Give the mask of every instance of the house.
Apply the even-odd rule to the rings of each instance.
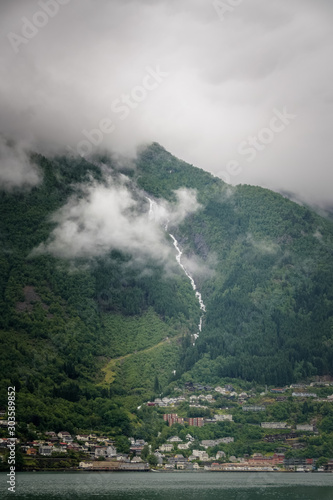
[[[189,434],[186,435],[186,440],[189,441],[193,442],[195,440],[194,437],[193,437]]]
[[[107,451],[107,457],[110,458],[115,457],[117,455],[117,451],[116,447],[112,445],[109,445],[106,447]]]
[[[240,399],[244,399],[249,398],[248,394],[245,392],[243,392],[238,395],[238,396]]]
[[[42,440],[33,440],[32,443],[33,446],[38,446],[44,444],[44,441]]]
[[[222,459],[224,459],[226,456],[225,452],[221,451],[219,451],[216,453],[216,457],[215,457],[217,460]]]
[[[200,445],[204,447],[206,450],[208,447],[212,447],[218,445],[216,444],[220,444],[216,441],[218,440],[202,440],[200,443]]]
[[[140,458],[142,457],[139,457],[135,456],[131,461],[131,463],[141,463],[144,461]]]
[[[100,458],[98,457],[102,457],[106,458],[107,456],[107,448],[105,447],[96,446],[95,449],[94,454],[96,459]]]
[[[201,461],[209,460],[209,457],[206,451],[200,450],[194,450],[193,449],[191,457],[192,456],[196,457],[193,459],[195,460],[199,459]]]
[[[175,467],[174,464],[170,464],[168,463],[164,465],[164,469],[167,470],[175,469],[173,468]]]
[[[88,442],[89,440],[89,435],[83,434],[80,434],[76,435],[76,440],[79,441]]]
[[[167,444],[162,444],[158,449],[159,451],[166,452],[171,452],[173,449],[173,444],[169,444],[165,443]]]
[[[53,447],[53,453],[63,453],[63,452],[60,447],[54,446]]]
[[[187,460],[182,454],[178,454],[173,457],[168,458],[168,462],[170,465],[174,465],[176,468],[181,469],[185,468],[185,463],[186,465]]]
[[[26,452],[26,454],[30,456],[33,455],[37,455],[37,450],[34,448],[28,448]]]
[[[0,438],[0,447],[3,448],[7,448],[8,443],[8,439],[6,438]]]
[[[217,440],[218,442],[218,444],[223,443],[227,444],[233,442],[234,442],[234,437],[224,437],[226,438],[221,438]]]
[[[245,411],[251,411],[255,412],[266,411],[266,407],[265,406],[253,405],[244,406],[246,405],[242,406],[242,410]]]
[[[233,421],[233,418],[231,414],[214,414],[214,419],[217,421]]]
[[[234,442],[234,438],[232,437],[224,437],[226,438],[221,438],[213,440],[203,440],[200,442],[201,446],[202,446],[207,449],[209,447],[213,447],[218,445],[222,443],[229,443]]]
[[[309,424],[299,424],[297,425],[296,426],[296,430],[312,432],[314,431],[314,426]]]
[[[142,451],[144,447],[144,445],[135,444],[130,446],[130,452],[134,453],[138,456],[140,456]]]
[[[205,418],[204,420],[204,424],[211,424],[209,423],[213,424],[217,423],[217,420],[214,418]]]
[[[50,439],[57,439],[57,434],[53,431],[46,431],[44,434]]]
[[[183,444],[178,444],[178,449],[180,450],[184,450],[189,449],[189,448],[191,444],[191,443],[189,440],[187,443]]]
[[[60,438],[62,442],[67,443],[69,443],[73,441],[73,439],[69,432],[66,431],[62,431],[58,433],[58,437]]]
[[[261,425],[262,428],[282,429],[286,429],[287,427],[287,423],[285,422],[262,422]]]
[[[93,463],[91,462],[83,462],[83,461],[79,463],[79,468],[83,469],[88,470],[93,468]]]
[[[325,470],[328,471],[333,472],[333,460],[329,460],[327,464],[325,466]]]
[[[169,438],[168,437],[167,441],[172,443],[176,442],[177,443],[181,443],[182,441],[182,439],[177,436],[173,436]]]
[[[140,456],[143,449],[146,444],[147,446],[147,442],[146,441],[142,439],[138,439],[136,440],[132,437],[129,438],[129,439],[131,443],[130,447],[130,451],[138,456]]]
[[[255,465],[264,466],[266,465],[271,466],[282,465],[284,462],[285,455],[282,453],[276,453],[272,456],[264,456],[260,453],[256,453],[252,455],[252,457],[247,462],[251,465]]]
[[[128,454],[122,453],[118,453],[116,457],[117,461],[121,461],[123,462],[130,463],[130,458],[129,460]]]
[[[211,465],[211,466],[210,470],[214,471],[215,470],[221,470],[221,464],[216,462],[213,462]]]
[[[97,442],[104,443],[108,442],[109,441],[107,437],[106,436],[102,436],[97,438]]]
[[[184,396],[180,396],[177,398],[175,399],[179,402],[183,402],[187,400],[186,399]]]
[[[225,394],[224,395],[228,392],[226,389],[219,386],[218,385],[215,389],[215,391],[221,394]]]
[[[49,446],[41,445],[38,451],[40,455],[47,456],[51,456],[51,455],[53,451],[53,447],[51,446]]]
[[[295,442],[293,443],[292,444],[292,448],[297,450],[298,449],[302,449],[306,448],[306,444],[301,442]]]
[[[312,397],[317,398],[317,394],[315,393],[296,392],[293,392],[292,395],[294,397],[300,397],[307,398]]]
[[[283,462],[285,468],[289,470],[294,470],[301,471],[312,470],[313,468],[313,460],[312,459],[300,458],[288,458],[290,459],[285,458]],[[312,461],[310,464],[311,459]]]

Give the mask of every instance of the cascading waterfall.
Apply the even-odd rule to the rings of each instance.
[[[176,259],[179,265],[183,270],[186,275],[189,279],[191,283],[193,289],[198,300],[200,307],[201,310],[203,311],[200,317],[200,320],[198,326],[198,333],[197,333],[193,335],[194,339],[193,346],[195,343],[195,341],[199,336],[202,330],[202,326],[203,316],[206,311],[206,308],[204,303],[202,299],[201,293],[197,290],[197,287],[193,278],[192,277],[181,262],[181,257],[183,252],[179,249],[178,242],[174,236],[170,233],[169,232],[169,236],[172,238],[174,246],[178,253],[177,254]]]
[[[193,346],[195,342],[202,330],[202,325],[204,313],[206,312],[206,308],[204,302],[203,302],[201,293],[197,289],[197,287],[193,278],[184,266],[181,261],[181,257],[183,252],[180,250],[179,245],[177,240],[173,234],[169,233],[169,235],[173,241],[173,244],[177,252],[176,260],[183,271],[190,281],[192,288],[195,292],[197,298],[202,312],[198,326],[198,333],[193,335],[194,339]],[[155,216],[154,215],[154,205],[156,205],[156,202],[152,200],[148,197],[145,198],[149,201],[150,208],[149,206],[149,220],[154,220]],[[168,229],[168,225],[169,221],[167,221],[165,225],[165,231],[169,230]]]
[[[153,220],[154,218],[154,214],[153,207],[154,209],[155,202],[148,197],[145,198],[149,201],[149,212],[148,217],[149,215],[149,220]]]

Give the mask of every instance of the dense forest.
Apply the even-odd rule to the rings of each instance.
[[[184,348],[178,369],[188,372],[199,359],[201,369],[196,371],[207,382],[225,377],[240,378],[275,385],[282,385],[317,375],[331,374],[333,367],[333,295],[332,222],[321,217],[308,207],[301,206],[269,190],[246,185],[231,187],[206,173],[175,159],[156,144],[142,154],[139,164],[146,175],[138,181],[157,196],[171,197],[173,188],[182,185],[198,189],[198,198],[204,207],[178,228],[178,235],[187,252],[201,257],[203,265],[213,262],[215,272],[206,279],[201,279],[200,285],[207,308],[203,332],[194,349]]]
[[[138,424],[137,406],[174,386],[175,381],[195,380],[206,383],[218,383],[222,380],[236,378],[260,384],[284,385],[318,375],[333,375],[333,222],[314,213],[311,208],[298,205],[278,194],[258,187],[243,185],[232,187],[206,172],[175,158],[159,145],[155,143],[141,150],[134,164],[120,166],[113,157],[105,154],[89,159],[60,156],[49,158],[36,154],[31,154],[31,161],[38,165],[42,178],[41,184],[29,190],[0,191],[0,261],[0,332],[1,346],[0,361],[2,377],[0,407],[6,407],[7,385],[15,385],[18,395],[17,415],[22,429],[28,424],[44,430],[112,429],[115,434],[130,435]],[[124,178],[148,218],[147,195],[159,203],[165,199],[171,206],[176,203],[175,191],[180,188],[194,189],[200,206],[172,227],[206,305],[202,331],[194,346],[192,335],[196,333],[200,315],[199,305],[189,281],[174,258],[166,264],[154,258],[143,261],[115,246],[102,254],[67,258],[47,252],[36,252],[58,225],[54,216],[72,197],[85,198],[84,185],[105,185],[105,167],[115,183]],[[174,248],[166,232],[164,243],[171,255]]]

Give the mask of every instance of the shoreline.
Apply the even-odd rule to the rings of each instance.
[[[26,470],[18,471],[17,474],[24,473],[38,473],[53,472],[51,473],[59,472],[78,473],[76,472],[85,473],[92,473],[99,472],[112,473],[123,472],[121,473],[130,472],[155,472],[164,474],[177,473],[189,473],[193,474],[198,473],[200,474],[205,473],[245,473],[258,474],[262,473],[297,474],[329,474],[333,473],[333,471],[299,471],[277,470],[273,471],[267,470],[194,470],[176,470],[178,469],[170,470],[143,469],[132,470],[116,469],[112,470],[100,469],[85,469],[87,470],[76,468],[78,469],[42,469]],[[6,471],[1,471],[0,473],[6,474]]]

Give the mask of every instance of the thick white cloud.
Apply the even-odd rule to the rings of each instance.
[[[257,184],[274,189],[293,192],[304,199],[322,206],[331,202],[333,144],[330,138],[333,122],[332,64],[333,40],[332,24],[333,4],[327,0],[245,0],[226,14],[223,22],[219,18],[210,0],[117,0],[109,1],[71,0],[66,4],[28,39],[15,47],[11,33],[21,35],[27,19],[43,24],[43,18],[36,16],[44,2],[2,0],[0,8],[0,27],[4,36],[0,52],[1,131],[26,140],[48,151],[70,146],[76,150],[86,134],[100,126],[102,120],[109,119],[112,124],[102,136],[95,133],[91,137],[98,143],[122,153],[133,153],[138,143],[157,141],[175,155],[193,164],[222,176],[231,160],[239,163],[242,172],[230,176],[229,182]],[[294,121],[260,150],[252,162],[238,152],[239,145],[260,133],[270,123],[274,108],[284,108],[297,117]],[[155,81],[148,77],[149,71],[158,69],[167,76]],[[126,100],[130,99],[123,110],[119,111],[120,101]]]
[[[153,258],[160,261],[167,260],[172,246],[166,242],[167,234],[164,229],[164,224],[168,221],[173,224],[178,224],[189,214],[195,211],[199,208],[194,191],[182,189],[176,192],[177,202],[173,204],[161,201],[154,212],[154,217],[149,217],[149,206],[143,195],[132,193],[125,183],[112,184],[110,179],[105,185],[94,183],[88,186],[81,186],[82,192],[78,195],[73,196],[60,210],[53,215],[53,221],[57,224],[46,243],[40,245],[33,253],[34,255],[47,252],[62,258],[91,257],[105,255],[113,249],[117,249],[131,254],[139,258]]]
[[[0,189],[10,190],[14,188],[28,188],[37,185],[41,179],[40,174],[36,166],[31,161],[23,144],[12,144],[0,136]]]

